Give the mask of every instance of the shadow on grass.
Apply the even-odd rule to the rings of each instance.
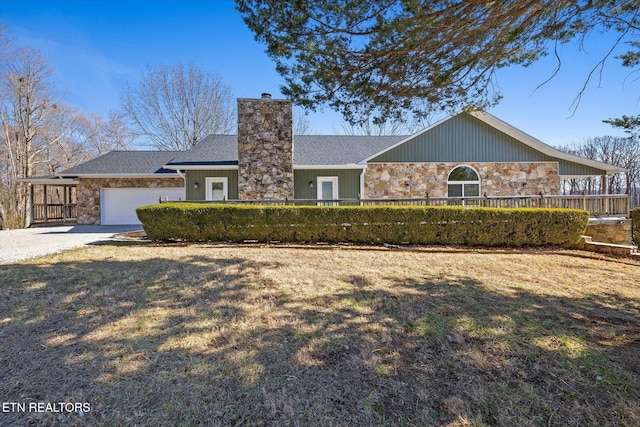
[[[314,276],[316,286],[336,286],[327,292],[306,292],[278,276],[280,261],[257,261],[244,257],[195,256],[178,260],[150,257],[140,261],[103,260],[3,266],[0,276],[0,379],[0,395],[5,402],[90,402],[92,410],[86,414],[0,413],[1,425],[182,425],[632,425],[639,416],[640,301],[610,294],[557,297],[518,290],[499,292],[468,276],[376,277],[355,272],[336,277],[337,285]]]

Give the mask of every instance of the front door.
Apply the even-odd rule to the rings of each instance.
[[[317,200],[333,200],[338,199],[339,195],[338,190],[338,177],[318,177],[317,179],[318,183],[317,188]],[[318,203],[325,205],[330,203]]]
[[[211,201],[220,201],[228,199],[228,177],[206,177],[206,200]]]

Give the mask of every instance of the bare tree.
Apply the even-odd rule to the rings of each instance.
[[[361,135],[374,136],[397,135],[406,135],[413,134],[431,125],[436,115],[437,114],[427,108],[424,108],[424,113],[418,116],[413,117],[411,121],[396,120],[391,118],[386,120],[375,119],[371,114],[365,120],[354,123],[344,121],[341,126],[341,130],[335,131],[347,135]]]
[[[100,115],[84,115],[78,111],[76,114],[77,129],[78,136],[74,139],[82,141],[84,149],[93,156],[101,155],[113,150],[127,150],[131,148],[136,137],[135,133],[128,127],[123,113],[110,110],[108,119],[105,121]]]
[[[218,133],[229,133],[235,126],[235,116],[234,99],[231,89],[217,77],[190,63],[186,65],[152,67],[142,73],[136,85],[128,85],[122,99],[122,108],[140,135],[146,137],[150,145],[160,150],[184,150],[193,146],[209,134]]]
[[[560,150],[594,160],[622,167],[628,171],[624,174],[619,174],[609,178],[607,191],[612,194],[617,193],[637,194],[640,189],[640,140],[634,137],[622,137],[605,136],[586,139],[582,144],[574,145],[570,147],[561,147]],[[567,180],[564,184],[565,192],[572,194],[597,194],[605,192],[600,179],[584,178]]]
[[[301,111],[295,111],[293,119],[294,123],[293,124],[294,130],[293,128],[294,135],[308,135],[313,132],[311,124],[309,118],[307,114]]]
[[[30,214],[27,185],[17,180],[21,178],[31,177],[36,171],[38,160],[49,144],[56,142],[46,137],[45,129],[49,126],[57,108],[57,104],[52,101],[53,90],[49,83],[52,70],[44,57],[37,51],[29,48],[15,49],[3,49],[4,65],[0,73],[0,128],[2,132],[0,139],[3,149],[3,176],[6,181],[8,192],[5,202],[8,203],[9,215],[20,218],[25,225],[30,223]]]
[[[353,124],[345,121],[341,124],[341,129],[335,132],[347,135],[385,136],[386,135],[401,135],[410,133],[405,123],[398,121],[392,121],[377,123],[370,119],[366,121],[361,121]]]
[[[5,28],[0,26],[0,228],[17,227],[30,224],[29,187],[19,179],[42,175],[50,175],[114,149],[125,149],[130,147],[135,136],[127,127],[122,113],[111,113],[107,121],[99,116],[86,116],[75,108],[53,101],[57,97],[50,81],[52,70],[43,55],[38,51],[28,48],[16,49],[9,38]]]

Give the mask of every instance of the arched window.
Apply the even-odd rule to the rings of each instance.
[[[478,175],[475,170],[467,166],[459,166],[452,170],[448,178],[448,197],[475,197],[480,196],[480,181]]]

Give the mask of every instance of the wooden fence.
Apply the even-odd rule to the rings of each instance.
[[[329,200],[307,199],[275,200],[235,200],[213,201],[207,203],[279,205],[333,205],[348,206],[361,205],[365,206],[382,205],[411,206],[473,206],[503,208],[554,208],[581,209],[589,211],[592,216],[623,215],[628,217],[630,208],[630,200],[628,195],[553,195],[549,196],[539,195],[533,196],[504,197],[500,196],[492,197],[459,197],[395,199],[335,199]]]

